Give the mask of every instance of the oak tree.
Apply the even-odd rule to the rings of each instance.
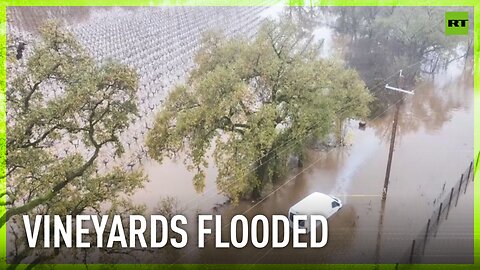
[[[146,178],[142,171],[130,171],[120,166],[98,172],[97,162],[102,151],[108,150],[120,156],[124,151],[118,135],[127,129],[137,113],[136,93],[137,89],[137,75],[135,71],[121,64],[111,61],[104,64],[97,63],[77,41],[74,36],[57,22],[50,21],[41,28],[39,41],[27,44],[31,51],[21,59],[8,58],[10,72],[7,84],[7,133],[6,144],[7,162],[6,171],[3,177],[7,179],[6,210],[3,214],[1,226],[8,224],[14,248],[9,256],[13,264],[21,262],[34,252],[26,246],[21,221],[18,215],[77,215],[87,211],[100,213],[105,206],[117,207],[123,203],[122,198],[142,186]],[[53,257],[58,253],[52,249],[40,251],[31,263],[37,263]]]
[[[161,111],[157,114],[154,126],[147,136],[148,154],[160,163],[166,156],[171,158],[183,154],[188,168],[196,172],[192,182],[198,192],[204,189],[205,169],[209,164],[210,152],[218,169],[217,188],[235,202],[249,195],[259,196],[266,185],[274,182],[286,172],[286,161],[293,155],[301,155],[310,140],[323,138],[335,130],[340,130],[346,119],[368,117],[368,107],[371,97],[355,71],[347,69],[337,62],[320,58],[318,45],[310,33],[304,31],[287,18],[277,21],[266,21],[254,39],[239,37],[228,38],[218,33],[210,33],[204,36],[202,49],[195,56],[196,65],[185,84],[177,85],[170,93]]]

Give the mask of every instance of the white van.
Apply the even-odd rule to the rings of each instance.
[[[289,209],[288,217],[291,229],[293,226],[293,219],[294,215],[307,215],[308,218],[307,221],[301,220],[299,222],[299,226],[306,229],[308,233],[310,229],[310,215],[322,215],[327,219],[337,212],[342,206],[342,202],[338,198],[331,196],[318,192],[314,192],[300,201],[294,205]]]

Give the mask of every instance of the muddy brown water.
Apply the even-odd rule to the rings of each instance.
[[[383,263],[396,263],[408,250],[412,242],[419,234],[437,206],[435,199],[444,197],[443,185],[448,190],[454,185],[473,157],[473,83],[471,75],[464,75],[461,68],[453,66],[445,75],[419,83],[415,96],[406,98],[402,106],[392,167],[388,196],[386,201],[383,224],[380,229],[381,194],[384,182],[393,112],[390,108],[384,116],[368,123],[366,130],[358,130],[356,121],[352,123],[347,134],[348,146],[331,150],[327,153],[311,151],[310,160],[301,168],[292,171],[290,176],[276,186],[282,186],[262,201],[242,201],[237,205],[222,205],[226,199],[215,188],[215,170],[211,167],[208,173],[206,193],[196,194],[190,181],[191,176],[180,162],[167,161],[163,165],[150,163],[146,168],[151,181],[144,190],[139,191],[133,198],[138,202],[150,205],[162,195],[177,196],[181,202],[186,202],[183,211],[192,217],[197,213],[222,215],[222,235],[227,241],[230,234],[229,220],[236,214],[244,214],[249,218],[258,215],[288,214],[288,208],[311,193],[317,191],[337,196],[344,202],[343,208],[329,220],[329,240],[326,247],[319,249],[294,249],[290,246],[282,249],[256,249],[250,245],[243,249],[218,249],[214,247],[215,240],[210,237],[204,249],[196,249],[196,227],[192,224],[188,248],[179,252],[173,263],[372,263],[378,260]],[[472,263],[473,257],[473,189],[471,184],[465,197],[461,197],[459,207],[452,210],[451,218],[442,225],[434,241],[427,245],[424,262]]]
[[[464,71],[462,66],[455,63],[442,74],[419,83],[415,89],[415,95],[407,97],[401,108],[388,194],[383,215],[383,225],[379,226],[381,207],[381,196],[386,168],[393,112],[391,108],[380,117],[368,122],[366,130],[359,130],[354,120],[348,128],[346,147],[336,148],[328,152],[311,151],[309,159],[302,168],[294,169],[284,181],[279,181],[268,196],[261,201],[242,201],[237,205],[226,204],[227,198],[218,192],[215,184],[216,172],[214,164],[208,168],[205,192],[196,193],[191,180],[193,174],[187,171],[181,160],[165,160],[161,165],[154,161],[146,161],[143,166],[149,177],[149,182],[131,198],[135,203],[145,204],[152,213],[161,199],[170,196],[177,199],[182,212],[188,217],[189,244],[186,248],[172,252],[168,257],[159,251],[157,255],[145,254],[140,256],[142,262],[157,263],[372,263],[376,261],[395,264],[408,250],[413,239],[418,236],[436,206],[434,202],[439,196],[443,198],[443,186],[452,187],[473,157],[473,78],[470,71]],[[316,191],[334,195],[343,201],[343,208],[329,219],[329,240],[326,247],[319,249],[294,249],[290,246],[282,249],[257,249],[249,245],[243,249],[215,249],[213,237],[207,237],[206,248],[196,249],[197,240],[195,218],[197,213],[222,215],[222,234],[226,239],[230,232],[228,222],[235,214],[244,214],[249,218],[258,215],[287,214],[290,207],[309,194]],[[473,263],[473,188],[472,184],[448,219],[440,228],[436,238],[428,244],[423,262],[434,263]],[[72,21],[86,20],[89,16],[78,14],[72,17]],[[39,24],[33,20],[32,25]],[[25,29],[33,27],[28,24]]]

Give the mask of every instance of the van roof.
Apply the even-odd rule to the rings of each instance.
[[[318,192],[314,192],[303,199],[291,207],[291,211],[301,214],[313,214],[328,215],[331,211],[333,198],[328,195]]]

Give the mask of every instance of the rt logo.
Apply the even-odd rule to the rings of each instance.
[[[445,34],[448,35],[468,35],[469,21],[469,19],[468,12],[445,12]]]

